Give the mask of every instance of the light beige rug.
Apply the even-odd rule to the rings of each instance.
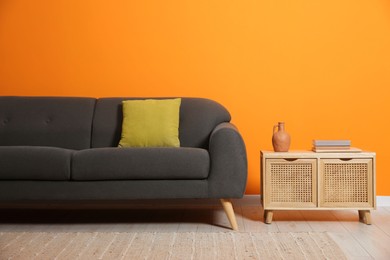
[[[42,232],[0,232],[0,259],[138,259],[220,259],[224,260],[235,259],[346,259],[340,248],[326,233],[311,232],[307,233],[242,233],[238,232],[214,233],[201,233],[197,232],[179,233],[132,233],[106,232],[72,232],[68,233]]]

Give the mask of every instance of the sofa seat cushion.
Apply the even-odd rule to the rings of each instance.
[[[62,181],[70,179],[70,167],[73,150],[51,147],[29,146],[0,146],[0,180],[41,180]]]
[[[208,151],[200,148],[95,148],[93,149],[88,149],[75,152],[73,158],[71,179],[80,181],[99,180],[169,180],[204,179],[208,176],[210,164]]]

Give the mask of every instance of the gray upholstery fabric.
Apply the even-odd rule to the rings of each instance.
[[[211,164],[211,169],[208,180],[209,198],[241,198],[245,191],[247,179],[247,158],[245,145],[243,140],[236,127],[230,123],[223,123],[215,128],[210,138],[210,145],[209,149]]]
[[[54,181],[0,181],[0,201],[28,201],[45,200],[50,201],[55,200],[59,201],[78,200],[120,200],[143,199],[160,199],[183,198],[207,198],[207,180],[130,180],[121,180],[119,181],[82,181],[76,182]]]
[[[208,99],[194,98],[182,98],[180,113],[179,137],[181,147],[194,147],[207,149],[209,137],[214,127],[223,122],[229,122],[231,118],[229,113],[223,106],[216,102]],[[93,125],[92,142],[92,147],[96,148],[101,147],[114,147],[118,145],[121,136],[122,116],[121,101],[136,98],[102,98],[97,101]]]
[[[165,180],[176,179],[180,180],[191,179],[203,179],[207,178],[209,171],[209,155],[206,150],[197,148],[94,148],[75,152],[72,163],[72,180],[137,180],[141,179],[148,180]]]
[[[0,146],[0,180],[70,180],[70,167],[73,150],[50,147],[26,146]]]
[[[0,97],[0,146],[48,146],[72,149],[85,149],[90,147],[91,139],[91,126],[95,103],[95,99],[89,98],[42,97]]]

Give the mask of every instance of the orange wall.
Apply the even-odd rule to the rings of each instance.
[[[259,194],[259,150],[271,148],[272,125],[283,120],[292,138],[291,149],[310,149],[312,138],[350,138],[354,146],[377,152],[377,195],[390,195],[390,150],[389,96],[390,80],[390,0],[319,0],[277,0],[240,1],[212,0],[185,1],[181,0],[161,1],[93,0],[0,0],[0,95],[45,95],[102,97],[107,96],[199,96],[217,100],[229,109],[246,142],[249,162],[249,178],[247,194]]]

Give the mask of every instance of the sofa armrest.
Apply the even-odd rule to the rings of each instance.
[[[209,150],[211,167],[208,179],[208,189],[210,198],[241,198],[245,191],[247,179],[247,157],[245,144],[237,128],[232,123],[221,123],[215,128],[211,134],[209,142]]]

